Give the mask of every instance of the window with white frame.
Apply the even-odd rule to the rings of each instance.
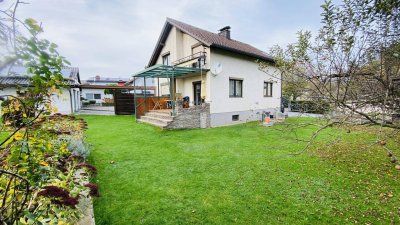
[[[90,100],[94,99],[94,94],[90,93],[86,93],[86,95],[85,93],[86,99]]]
[[[87,93],[85,94],[86,98],[86,99],[91,100],[95,99],[96,100],[102,99],[101,98],[101,94]]]
[[[170,54],[168,53],[164,55],[163,54],[162,59],[163,65],[170,65],[171,61],[170,63]]]

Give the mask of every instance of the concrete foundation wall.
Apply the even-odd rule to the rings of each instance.
[[[210,115],[211,119],[211,127],[223,126],[228,125],[238,124],[253,121],[257,121],[257,120],[261,121],[263,112],[270,112],[272,116],[273,114],[274,116],[276,112],[279,112],[280,108],[270,108],[266,109],[260,109],[243,111],[239,111],[220,113],[213,113]],[[233,121],[232,118],[233,115],[239,115],[239,119],[237,121]]]

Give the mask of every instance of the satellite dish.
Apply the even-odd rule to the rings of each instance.
[[[222,64],[218,62],[216,63],[212,66],[211,71],[212,75],[216,76],[222,72]]]

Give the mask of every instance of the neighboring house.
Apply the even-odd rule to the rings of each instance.
[[[61,71],[64,78],[68,84],[68,88],[62,88],[61,91],[62,91],[61,95],[53,95],[51,99],[52,105],[56,107],[58,113],[67,114],[75,113],[79,111],[81,107],[80,94],[80,87],[79,89],[80,82],[79,69],[75,67],[63,67]],[[11,68],[3,68],[0,72],[0,96],[5,95],[11,95],[16,96],[18,88],[22,90],[30,85],[31,80],[30,76],[26,75],[26,68],[22,66],[14,66]]]
[[[154,79],[146,79],[146,84],[145,86],[144,80],[143,78],[137,77],[136,78],[132,78],[127,82],[123,85],[128,86],[135,86],[135,89],[130,93],[134,93],[138,95],[144,95],[145,93],[150,96],[151,95],[155,95],[156,86],[155,88],[155,86],[156,84]],[[145,89],[146,86],[146,90]]]
[[[157,120],[154,113],[148,113],[140,119],[166,128],[211,127],[262,119],[260,114],[264,111],[274,113],[280,111],[281,105],[281,75],[279,70],[273,67],[264,72],[260,70],[257,61],[264,61],[273,64],[275,60],[262,51],[250,45],[235,40],[231,38],[229,26],[222,28],[219,33],[213,33],[173,19],[167,19],[152,55],[146,69],[135,74],[134,77],[141,77],[156,80],[156,95],[161,96],[170,95],[171,100],[176,100],[176,104],[172,108],[172,116],[167,120]],[[185,96],[189,97],[189,107],[201,109],[187,120],[196,120],[195,124],[186,121],[188,125],[174,123],[179,120],[182,114],[192,112],[188,110],[182,109],[180,98]]]
[[[111,101],[112,103],[113,99],[113,95],[111,94],[105,94],[105,90],[110,88],[110,86],[122,86],[129,80],[125,78],[107,78],[101,77],[97,75],[97,76],[89,78],[89,79],[82,81],[82,97],[87,100],[95,100],[97,104],[98,103],[105,103]]]

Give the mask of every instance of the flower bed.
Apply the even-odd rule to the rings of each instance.
[[[84,119],[78,119],[73,116],[55,114],[55,115],[39,117],[29,127],[19,128],[12,126],[6,118],[3,122],[8,125],[9,139],[1,146],[0,153],[0,220],[8,224],[16,223],[21,224],[76,224],[83,215],[84,208],[80,201],[86,199],[88,195],[99,196],[97,186],[88,182],[91,176],[96,173],[96,168],[84,161],[89,154],[89,146],[85,143],[83,131],[88,127]]]

